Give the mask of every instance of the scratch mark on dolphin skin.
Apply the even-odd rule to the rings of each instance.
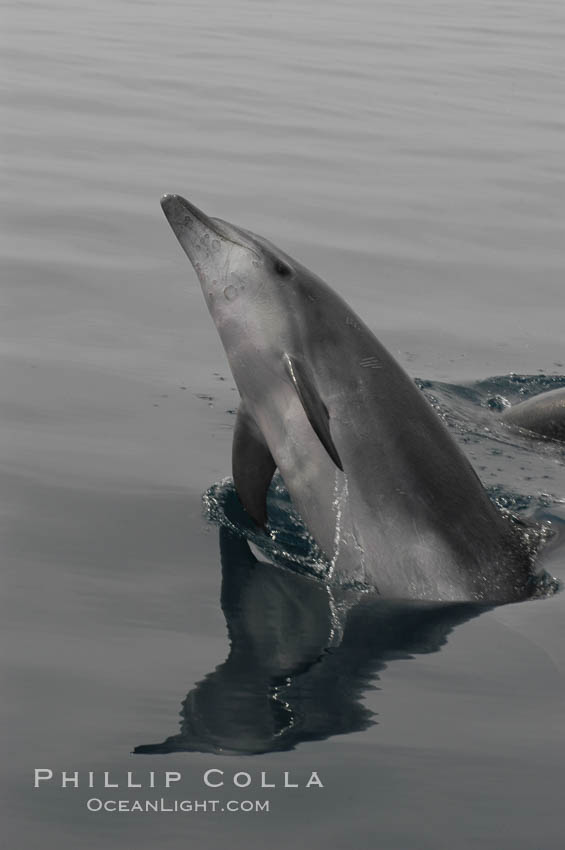
[[[363,368],[370,368],[375,369],[382,368],[382,364],[379,359],[375,356],[371,356],[363,358],[359,361],[359,365]]]

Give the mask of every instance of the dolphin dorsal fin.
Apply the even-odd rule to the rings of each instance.
[[[258,525],[264,528],[267,522],[266,496],[276,465],[262,434],[254,419],[242,401],[238,410],[232,446],[232,470],[236,492],[244,508]]]
[[[307,417],[313,429],[335,465],[343,472],[343,466],[339,454],[331,436],[329,424],[330,417],[327,408],[320,395],[315,385],[313,378],[309,369],[301,359],[294,357],[285,352],[284,357],[286,369],[300,400]]]

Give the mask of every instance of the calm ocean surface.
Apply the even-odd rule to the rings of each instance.
[[[239,541],[203,518],[201,494],[230,474],[231,434],[237,400],[223,351],[195,278],[158,205],[162,192],[180,192],[207,212],[264,235],[317,272],[347,299],[412,375],[426,380],[485,481],[517,510],[565,529],[565,453],[557,446],[491,436],[488,400],[519,389],[509,375],[565,376],[563,320],[565,313],[565,10],[562,0],[293,2],[128,0],[7,0],[2,9],[1,143],[3,164],[0,314],[0,501],[4,677],[2,727],[6,740],[0,769],[6,809],[2,825],[10,848],[273,848],[416,850],[561,850],[563,838],[565,594],[487,612],[463,611],[453,618],[399,610],[362,611],[338,648],[315,661],[326,640],[328,601],[309,580],[250,568]],[[268,813],[90,813],[84,804],[91,798],[271,799]],[[150,771],[181,770],[184,783],[168,792],[61,788],[59,779],[33,790],[33,768],[112,774],[124,783],[128,769],[146,781]],[[205,789],[201,774],[210,767],[254,776],[250,788]],[[547,549],[546,569],[565,580],[565,555],[557,534]],[[154,745],[172,738],[208,752],[154,753]],[[317,770],[325,788],[283,789],[284,772],[301,785]],[[217,754],[244,742],[262,754]],[[277,789],[265,791],[254,781],[263,770]],[[479,388],[473,402],[465,395],[468,382]]]

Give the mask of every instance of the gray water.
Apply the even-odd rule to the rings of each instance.
[[[496,398],[531,393],[563,377],[565,171],[563,166],[565,17],[562,1],[300,2],[76,2],[11,0],[2,8],[2,104],[3,198],[1,315],[0,506],[3,585],[3,830],[9,847],[82,848],[321,848],[555,850],[562,847],[565,594],[490,610],[431,611],[359,608],[341,635],[331,637],[331,606],[318,584],[296,573],[255,566],[237,533],[206,520],[201,495],[229,475],[231,435],[237,399],[222,350],[194,276],[158,207],[162,192],[180,192],[209,213],[263,234],[322,276],[348,300],[423,388],[469,453],[493,498],[523,517],[552,524],[543,565],[564,580],[565,556],[558,532],[565,521],[564,449],[504,432],[496,420]],[[84,804],[90,797],[270,800],[270,813],[90,813]],[[179,770],[184,783],[166,792],[60,788],[60,771],[108,771],[123,784],[127,772]],[[206,789],[201,776],[209,768],[252,773],[251,788]],[[283,789],[284,772],[301,785],[317,770],[325,788]],[[56,780],[33,789],[33,768],[51,768]],[[257,787],[261,770],[277,789]]]

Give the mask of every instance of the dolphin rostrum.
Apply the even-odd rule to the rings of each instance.
[[[502,603],[526,598],[532,591],[531,560],[515,526],[492,504],[476,473],[420,390],[345,301],[312,272],[261,236],[205,214],[179,195],[166,195],[160,200],[166,217],[195,270],[224,347],[241,399],[234,433],[232,465],[235,488],[244,507],[259,526],[267,525],[266,496],[274,470],[278,468],[296,508],[329,562],[328,577],[335,582],[360,582],[372,586],[382,597]]]

